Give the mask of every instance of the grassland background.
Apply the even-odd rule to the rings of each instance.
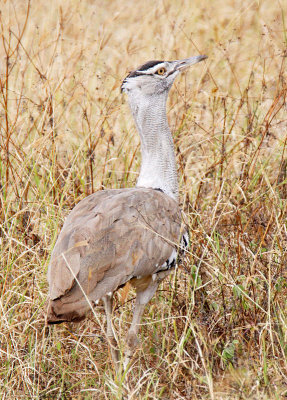
[[[287,348],[286,281],[287,241],[286,212],[287,196],[286,145],[287,121],[286,106],[287,6],[284,1],[193,0],[132,1],[124,0],[1,1],[0,75],[0,141],[1,146],[0,239],[0,392],[3,399],[120,399],[122,394],[131,399],[280,399],[287,396],[286,352]],[[51,250],[65,218],[71,208],[89,193],[105,188],[128,187],[135,185],[140,163],[139,140],[124,97],[119,90],[121,82],[129,70],[148,60],[185,58],[196,54],[207,54],[209,58],[180,77],[171,91],[168,103],[168,115],[174,136],[179,172],[181,201],[191,231],[191,243],[187,261],[162,286],[146,310],[141,331],[141,344],[127,378],[115,375],[106,342],[99,323],[105,321],[101,305],[97,308],[98,322],[91,318],[73,328],[63,325],[50,328],[45,327],[44,315],[47,292],[46,272]],[[117,298],[114,321],[123,351],[125,333],[130,322],[133,295],[132,291],[123,304],[121,296]]]

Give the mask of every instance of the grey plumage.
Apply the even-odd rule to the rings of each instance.
[[[48,271],[49,292],[50,300],[47,315],[47,323],[59,323],[65,321],[78,321],[84,318],[91,305],[97,305],[99,300],[103,299],[107,318],[107,334],[115,345],[115,340],[111,321],[112,303],[112,294],[129,281],[136,289],[137,295],[133,319],[127,338],[127,361],[131,357],[133,350],[137,343],[137,333],[145,305],[154,294],[159,284],[170,272],[175,265],[178,245],[186,248],[188,240],[186,229],[181,226],[181,213],[178,203],[178,188],[176,166],[172,136],[168,125],[165,108],[168,93],[176,76],[182,70],[207,57],[199,56],[179,61],[150,61],[129,74],[123,82],[121,89],[128,94],[129,103],[141,140],[142,163],[137,188],[99,191],[82,200],[71,212],[64,224],[52,253]],[[118,362],[118,353],[113,347],[112,354],[115,362]]]

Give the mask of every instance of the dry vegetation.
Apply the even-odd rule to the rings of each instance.
[[[120,399],[122,394],[131,399],[279,399],[287,396],[287,316],[286,297],[287,231],[286,91],[287,21],[285,1],[218,0],[106,1],[99,0],[37,1],[12,0],[1,2],[0,131],[1,150],[0,233],[1,258],[0,281],[0,390],[2,399]],[[192,238],[188,259],[163,285],[146,310],[141,331],[142,343],[127,377],[115,376],[106,341],[100,327],[105,321],[101,305],[97,310],[98,322],[91,318],[73,328],[63,325],[50,328],[45,327],[44,314],[47,291],[46,273],[50,252],[68,211],[86,195],[104,188],[129,187],[135,185],[140,161],[139,142],[124,96],[120,94],[119,87],[128,70],[150,59],[176,59],[199,54],[208,54],[208,62],[196,65],[178,80],[171,93],[168,105],[169,120],[173,129],[179,169],[181,196]],[[130,321],[133,293],[123,303],[118,297],[114,320],[124,349],[124,336]]]

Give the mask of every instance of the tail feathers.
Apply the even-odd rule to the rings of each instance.
[[[85,315],[81,314],[74,310],[69,311],[62,314],[59,314],[55,312],[55,301],[50,301],[48,307],[47,312],[47,316],[46,320],[48,324],[59,324],[65,322],[79,322],[85,319]]]

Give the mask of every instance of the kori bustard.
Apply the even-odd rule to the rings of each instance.
[[[107,320],[107,333],[111,346],[111,351],[114,362],[118,362],[118,351],[112,323],[112,309],[113,293],[129,281],[135,288],[137,293],[132,322],[127,335],[126,361],[130,359],[137,344],[137,334],[145,306],[153,296],[159,284],[170,272],[176,263],[178,247],[185,248],[188,243],[187,229],[181,230],[181,213],[178,202],[178,184],[173,141],[166,116],[166,104],[168,93],[176,77],[188,67],[205,59],[207,56],[197,56],[181,60],[171,61],[150,61],[129,73],[122,83],[121,90],[127,94],[131,111],[141,140],[141,149],[142,159],[140,172],[136,187],[98,191],[79,202],[66,219],[52,253],[48,269],[49,301],[47,320],[50,324],[68,321],[79,321],[83,319],[90,308],[102,300],[104,304]]]

